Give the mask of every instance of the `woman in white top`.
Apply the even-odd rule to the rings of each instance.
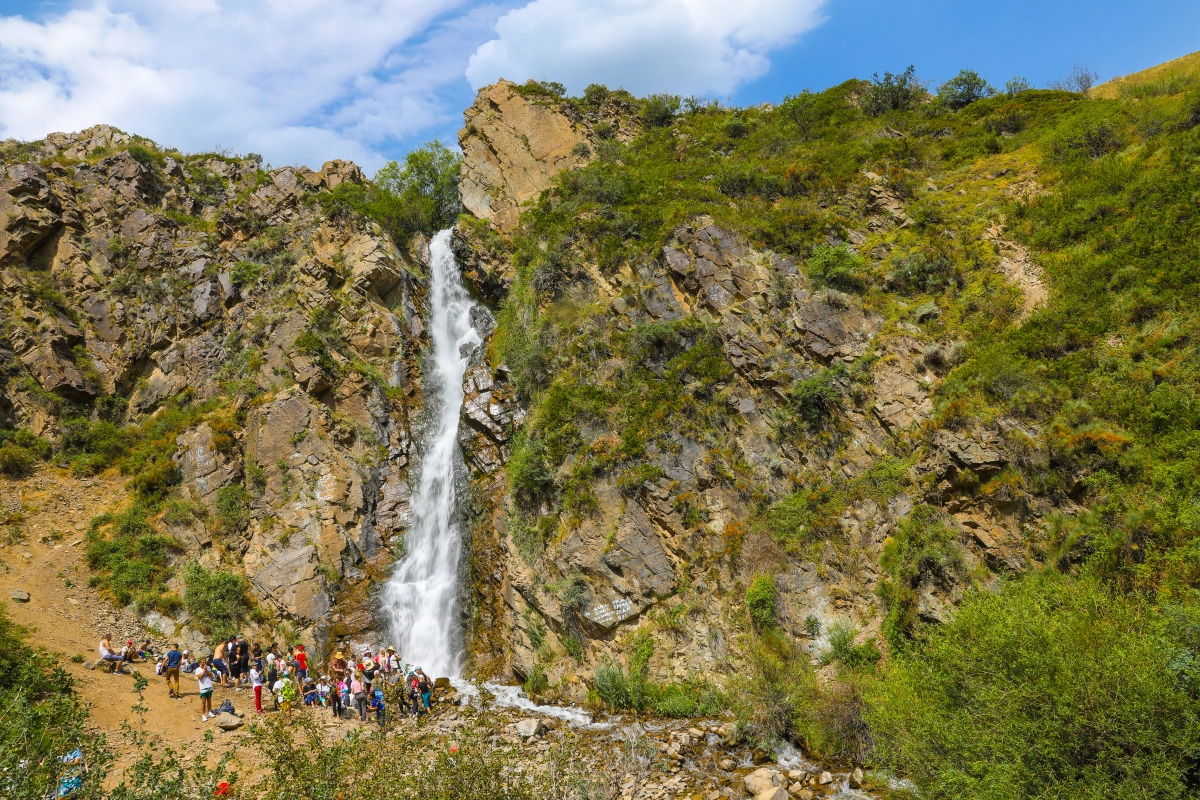
[[[252,663],[249,675],[255,698],[256,713],[261,714],[265,713],[262,707],[261,700],[263,685],[263,676],[259,671],[256,663]]]

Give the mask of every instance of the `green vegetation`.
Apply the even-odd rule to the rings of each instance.
[[[698,679],[661,684],[648,679],[649,663],[655,645],[648,631],[641,631],[634,637],[627,664],[623,667],[609,660],[596,667],[592,688],[594,698],[611,710],[647,711],[664,716],[681,717],[717,714],[727,706],[727,700],[710,682]]]
[[[123,606],[132,603],[143,609],[157,608],[169,612],[178,602],[165,593],[165,585],[170,576],[167,560],[168,551],[179,549],[179,544],[172,537],[158,533],[148,520],[145,506],[136,502],[123,511],[105,513],[93,519],[88,529],[86,559],[93,572],[88,584],[98,588],[116,603]]]
[[[29,631],[13,622],[0,604],[0,707],[5,710],[0,716],[0,795],[11,800],[43,800],[57,789],[59,779],[75,772],[60,761],[62,755],[78,748],[84,753],[89,767],[78,796],[86,798],[102,797],[105,772],[112,758],[106,750],[104,736],[85,729],[86,707],[74,692],[72,678],[48,653],[35,651],[27,642]]]
[[[927,798],[1005,798],[1045,796],[1049,786],[1056,797],[1194,797],[1188,783],[1200,737],[1195,675],[1198,622],[1195,608],[1168,607],[1158,614],[1141,599],[1115,596],[1092,579],[1075,581],[1051,575],[1030,578],[1007,587],[1002,593],[977,593],[966,599],[951,622],[925,630],[920,650],[902,657],[873,689],[867,712],[882,762],[913,777]]]
[[[458,195],[458,174],[461,157],[435,140],[408,153],[403,164],[393,161],[381,168],[371,183],[366,185],[344,182],[317,198],[327,212],[336,217],[351,212],[361,214],[375,220],[400,244],[406,244],[416,232],[431,235],[438,230],[453,225],[460,210]]]
[[[1191,74],[1157,73],[1104,97],[1086,94],[1095,76],[1080,67],[1056,90],[1035,90],[1016,77],[997,93],[983,77],[966,69],[932,95],[912,69],[789,97],[776,108],[736,109],[664,98],[642,103],[643,133],[624,145],[608,140],[589,166],[564,173],[498,248],[517,272],[500,314],[491,357],[509,365],[529,414],[513,489],[528,499],[524,529],[541,548],[546,533],[567,531],[597,508],[593,486],[608,478],[632,494],[647,480],[671,492],[671,503],[690,526],[704,521],[704,502],[653,469],[683,439],[700,443],[714,481],[738,492],[752,509],[746,531],[770,534],[788,554],[839,567],[863,555],[839,522],[850,506],[870,500],[880,508],[905,493],[916,505],[884,545],[879,596],[888,656],[846,624],[831,627],[826,658],[839,680],[818,689],[804,657],[757,621],[751,683],[734,694],[749,739],[794,738],[816,753],[857,758],[908,773],[925,796],[1098,796],[1107,781],[1114,796],[1135,796],[1113,754],[1125,753],[1154,796],[1182,796],[1197,706],[1176,663],[1187,654],[1163,620],[1187,617],[1200,576],[1200,462],[1200,312],[1199,216],[1193,212],[1200,185],[1200,97]],[[866,469],[801,472],[793,477],[794,495],[771,498],[727,444],[736,425],[724,404],[732,372],[721,335],[697,318],[647,323],[643,264],[656,263],[675,229],[703,215],[759,248],[789,256],[831,305],[851,300],[884,320],[886,338],[901,329],[921,343],[920,363],[939,376],[932,422],[890,442]],[[777,436],[825,462],[846,448],[847,408],[867,409],[872,370],[891,356],[870,353],[854,362],[782,377],[770,410]],[[968,568],[960,531],[941,510],[949,503],[1086,508],[1031,528],[1013,548],[1064,577],[1015,579],[999,594],[980,593],[986,567]],[[918,470],[936,431],[1000,431],[1007,466],[982,476],[963,471],[949,490]],[[1019,292],[999,274],[999,249],[984,233],[1004,216],[1004,237],[1025,245],[1040,268],[1050,296],[1026,315]],[[597,673],[597,694],[611,707],[647,707],[634,655]],[[940,584],[965,591],[965,609],[939,630],[917,614],[923,587]],[[620,286],[626,316],[584,300],[592,268]],[[1030,626],[1028,649],[1005,649],[999,630],[1022,630],[1022,615],[1056,633],[1054,643]],[[879,192],[902,203],[911,222],[877,225]],[[1090,597],[1073,626],[1055,612],[1067,596]],[[1098,685],[1127,682],[1107,699],[1078,694],[1094,674]],[[985,693],[977,664],[998,670],[1001,688]],[[1055,709],[1045,742],[1029,742],[1046,708]],[[1025,672],[1007,669],[983,649],[990,643]],[[986,713],[955,709],[959,691],[965,704],[995,702]],[[604,103],[598,87],[569,103]],[[912,675],[935,675],[927,698]],[[1139,663],[1123,665],[1103,652],[1105,646]]]
[[[775,580],[773,575],[761,574],[754,577],[746,591],[745,600],[750,619],[755,631],[760,633],[774,629],[777,625],[777,618]]]
[[[52,446],[50,442],[35,435],[25,427],[16,431],[0,430],[0,474],[12,477],[23,477],[32,473],[38,462],[49,458],[52,452]]]
[[[250,596],[250,587],[245,577],[238,573],[220,569],[209,570],[197,563],[191,563],[183,572],[185,587],[183,597],[183,606],[190,616],[194,624],[213,637],[222,638],[236,634],[243,623],[250,616],[253,606]]]

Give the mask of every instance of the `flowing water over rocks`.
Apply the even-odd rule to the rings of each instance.
[[[406,553],[398,563],[383,593],[383,613],[392,633],[397,651],[408,663],[422,667],[430,675],[456,677],[460,673],[462,658],[458,571],[462,549],[462,535],[458,517],[456,484],[464,468],[457,437],[463,396],[463,376],[472,355],[482,341],[472,324],[472,309],[475,305],[464,287],[450,246],[451,230],[443,230],[430,243],[429,323],[432,346],[425,361],[427,388],[427,425],[419,475],[412,501],[413,519],[405,541]]]

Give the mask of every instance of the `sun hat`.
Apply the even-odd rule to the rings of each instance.
[[[394,646],[388,646],[387,648],[388,652],[395,652],[395,650]]]

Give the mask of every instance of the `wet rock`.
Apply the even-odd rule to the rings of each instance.
[[[520,721],[516,725],[516,733],[523,738],[535,737],[541,735],[545,730],[545,725],[541,719],[534,718]]]
[[[761,768],[747,775],[743,780],[747,791],[757,796],[760,792],[777,787],[783,787],[787,785],[786,777],[776,769]]]
[[[782,787],[771,787],[754,794],[754,800],[789,800],[789,795],[787,790]]]

